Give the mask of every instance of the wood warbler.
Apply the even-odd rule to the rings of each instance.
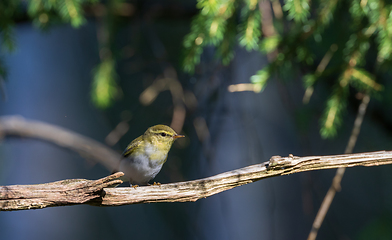
[[[170,127],[163,125],[157,125],[147,129],[145,133],[132,141],[127,147],[123,153],[123,158],[120,163],[118,170],[124,172],[125,176],[131,185],[149,185],[148,182],[154,178],[159,172],[167,159],[168,153],[174,141],[178,138],[184,137],[183,135],[179,135]]]

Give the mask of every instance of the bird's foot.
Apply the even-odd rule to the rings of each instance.
[[[130,184],[130,187],[133,187],[135,189],[140,186],[138,185],[134,185]]]
[[[156,185],[159,186],[162,184],[158,182],[154,182],[153,185],[156,186]]]

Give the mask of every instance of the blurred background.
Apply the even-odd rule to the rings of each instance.
[[[350,138],[360,104],[365,102],[366,113],[353,152],[390,150],[392,141],[392,88],[390,79],[392,63],[392,3],[373,0],[332,1],[289,0],[281,1],[232,0],[199,1],[161,0],[130,1],[116,0],[99,1],[95,0],[2,0],[0,4],[0,35],[1,43],[0,62],[1,116],[19,115],[27,119],[37,120],[63,127],[106,144],[121,153],[128,143],[154,124],[167,124],[187,137],[176,141],[162,170],[154,180],[164,183],[192,180],[267,161],[272,156],[293,154],[298,156],[343,154]],[[292,239],[306,239],[318,210],[337,170],[331,169],[266,179],[230,190],[193,203],[159,203],[100,208],[86,205],[0,213],[0,239]],[[378,167],[358,167],[347,169],[341,184],[343,190],[337,194],[316,239],[392,239],[392,167],[387,165]],[[50,143],[28,138],[4,137],[0,146],[0,185],[34,184],[74,178],[96,179],[106,176],[111,172],[91,159],[86,159],[73,152]]]

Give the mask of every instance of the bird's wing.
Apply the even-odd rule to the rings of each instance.
[[[122,157],[126,157],[133,153],[135,150],[136,149],[142,144],[142,136],[139,136],[139,137],[133,140],[127,147],[124,151],[122,155],[124,156]]]

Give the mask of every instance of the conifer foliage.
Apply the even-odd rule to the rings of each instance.
[[[268,56],[269,64],[256,72],[250,79],[255,91],[262,91],[271,79],[291,79],[295,76],[301,76],[305,92],[303,100],[305,104],[310,102],[319,85],[329,90],[321,120],[321,136],[326,137],[335,136],[342,121],[350,96],[358,92],[378,96],[391,91],[387,89],[386,78],[392,66],[392,2],[380,0],[268,0],[197,0],[198,14],[194,17],[190,27],[190,31],[183,40],[184,48],[183,69],[192,74],[200,64],[201,55],[207,46],[214,47],[217,58],[225,65],[229,64],[235,55],[234,47],[239,46],[249,51],[259,51]],[[14,34],[14,26],[17,18],[30,18],[34,25],[43,29],[60,22],[69,24],[76,28],[82,26],[86,21],[84,9],[88,6],[99,4],[105,6],[104,18],[101,14],[99,41],[101,63],[94,69],[91,94],[92,99],[97,107],[104,109],[112,105],[116,96],[122,93],[117,88],[116,73],[116,57],[113,50],[113,40],[118,28],[113,21],[113,12],[121,12],[123,0],[5,0],[0,2],[0,51],[13,51],[17,45]],[[0,81],[5,77],[6,71],[0,58]],[[385,97],[392,102],[392,98]]]
[[[234,47],[238,44],[249,51],[258,51],[268,54],[270,63],[254,74],[249,81],[255,85],[255,89],[263,90],[269,80],[274,77],[283,78],[293,78],[293,76],[302,76],[303,85],[305,90],[304,103],[308,103],[314,91],[316,85],[328,86],[330,95],[326,101],[326,105],[320,121],[321,125],[320,134],[326,138],[335,136],[338,128],[342,122],[342,116],[346,110],[348,98],[353,91],[377,96],[384,88],[381,83],[386,81],[383,77],[391,67],[392,53],[392,4],[386,1],[372,0],[354,0],[348,1],[326,0],[286,0],[282,1],[276,0],[267,1],[261,0],[198,0],[197,7],[201,10],[191,23],[191,32],[185,37],[184,46],[187,52],[184,61],[184,70],[193,73],[200,62],[200,57],[205,46],[216,46],[216,54],[223,64],[228,64],[234,56]]]
[[[99,0],[29,0],[25,1],[19,0],[5,0],[0,2],[0,35],[2,51],[12,51],[16,48],[17,44],[13,31],[16,19],[28,17],[37,28],[46,29],[55,24],[62,23],[67,23],[76,28],[81,27],[86,21],[84,7],[93,6],[99,2]],[[91,96],[93,103],[98,107],[103,109],[109,107],[114,101],[117,90],[117,84],[115,80],[116,76],[115,71],[115,61],[111,55],[108,37],[99,43],[101,50],[106,54],[101,54],[101,62],[94,70],[92,85]],[[122,0],[110,0],[105,3],[108,5],[106,15],[105,24],[102,28],[109,28],[108,22],[114,6],[118,3],[123,2]],[[3,79],[6,74],[6,69],[0,60],[0,75]],[[108,32],[108,29],[102,30]]]

